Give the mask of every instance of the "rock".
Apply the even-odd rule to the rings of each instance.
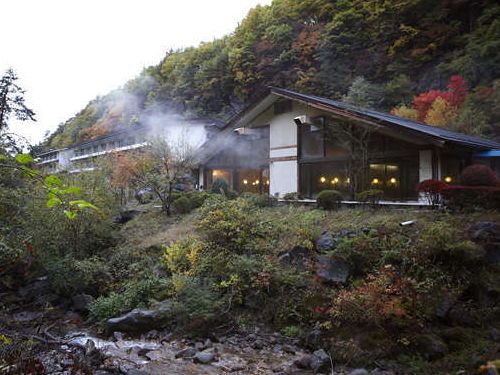
[[[321,329],[317,326],[316,326],[307,334],[305,338],[305,342],[306,346],[313,348],[315,347],[319,347],[321,342],[322,337],[322,333]]]
[[[215,353],[211,351],[204,351],[200,352],[197,352],[194,357],[194,361],[195,363],[206,364],[213,362],[215,359]]]
[[[322,371],[331,368],[331,363],[330,356],[322,349],[320,349],[315,351],[311,357],[310,364],[310,368],[316,372]]]
[[[365,369],[361,368],[359,369],[355,369],[350,372],[349,375],[369,375],[369,372]]]
[[[350,268],[348,263],[344,260],[340,258],[336,257],[332,257],[317,255],[315,258],[315,262],[316,276],[324,283],[329,284],[338,283],[345,284],[350,274]]]
[[[474,224],[470,229],[471,239],[476,242],[482,245],[486,253],[485,254],[484,259],[487,263],[492,264],[500,264],[500,224],[495,222],[483,221],[479,221]]]
[[[303,246],[296,246],[289,251],[285,253],[280,254],[278,259],[281,264],[288,265],[295,265],[300,267],[304,267],[313,254],[307,247]]]
[[[188,347],[181,350],[175,354],[175,358],[192,358],[198,353],[196,349],[192,347]]]
[[[13,319],[18,322],[29,322],[40,318],[43,317],[43,313],[39,312],[36,312],[25,311],[14,314],[13,315]]]
[[[114,341],[123,341],[124,339],[123,333],[119,332],[113,332],[112,336]]]
[[[108,332],[120,331],[123,332],[140,332],[149,331],[157,328],[161,328],[168,324],[171,316],[171,304],[167,302],[163,302],[151,309],[135,309],[128,313],[118,317],[110,319],[106,322]]]
[[[461,304],[457,304],[452,307],[448,313],[448,318],[449,322],[455,325],[466,326],[473,326],[477,325],[477,322],[472,316],[466,307]]]
[[[308,369],[310,368],[311,358],[312,356],[308,354],[304,354],[298,359],[294,361],[295,366],[299,368],[300,369]]]
[[[145,212],[145,211],[134,209],[128,209],[130,210],[126,210],[122,211],[118,216],[113,217],[113,223],[118,224],[124,224]]]
[[[491,328],[490,334],[491,338],[496,342],[500,342],[500,330],[495,328],[493,328],[492,330]]]
[[[260,340],[255,340],[257,341],[253,342],[251,346],[253,349],[260,350],[264,348],[264,345],[262,341]]]
[[[85,294],[79,294],[72,297],[73,304],[73,308],[75,311],[88,313],[90,306],[94,299],[91,295]]]
[[[205,349],[204,343],[200,342],[196,342],[194,346],[197,351],[203,351],[201,350]]]
[[[428,360],[434,360],[442,357],[448,353],[448,348],[445,342],[438,336],[434,334],[423,334],[415,337],[415,345],[416,349],[422,356]]]
[[[331,232],[327,230],[321,233],[319,237],[315,242],[315,247],[318,252],[325,252],[332,249],[336,246],[336,242],[334,240]]]
[[[455,297],[450,294],[446,294],[441,297],[440,302],[435,312],[436,317],[437,317],[442,319],[446,317],[450,309],[452,308],[456,301],[456,297]]]

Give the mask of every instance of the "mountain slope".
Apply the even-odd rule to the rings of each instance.
[[[187,117],[206,117],[223,120],[233,114],[267,85],[272,85],[338,99],[347,92],[357,77],[362,76],[369,81],[377,96],[375,107],[381,110],[388,110],[403,103],[408,104],[413,96],[430,89],[445,89],[451,75],[460,75],[467,81],[470,97],[467,104],[471,123],[465,129],[481,128],[481,135],[494,136],[498,128],[498,111],[500,107],[500,80],[500,53],[500,5],[488,0],[396,0],[374,1],[348,0],[274,0],[271,6],[258,6],[250,11],[233,34],[196,47],[169,52],[159,64],[146,69],[122,88],[92,101],[78,114],[63,124],[46,141],[47,147],[62,147],[124,127],[140,123],[144,115],[155,111],[183,113]]]

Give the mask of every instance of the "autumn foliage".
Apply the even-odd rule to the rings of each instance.
[[[439,102],[443,103],[439,108],[435,108],[435,112],[439,112],[441,113],[446,111],[451,112],[458,109],[464,102],[468,93],[467,83],[463,77],[457,75],[453,75],[450,80],[447,91],[435,90],[431,90],[427,92],[420,93],[418,96],[414,97],[413,104],[414,107],[417,112],[417,117],[419,121],[425,121],[435,102],[440,98]]]

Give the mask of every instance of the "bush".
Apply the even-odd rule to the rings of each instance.
[[[383,196],[384,194],[383,190],[375,189],[368,189],[370,190],[363,191],[357,194],[357,199],[362,202],[366,202],[371,204],[375,204],[378,203]]]
[[[177,241],[171,245],[163,247],[164,253],[164,261],[167,268],[172,274],[178,274],[187,273],[192,269],[197,258],[198,254],[203,247],[203,244],[199,241],[192,237],[187,237]]]
[[[339,191],[333,190],[323,190],[316,196],[317,206],[326,210],[331,210],[337,208],[342,199],[342,195]]]
[[[493,187],[497,185],[497,178],[495,174],[492,169],[487,166],[478,164],[466,167],[462,172],[460,178],[461,182],[463,186],[488,186]]]
[[[423,193],[427,200],[429,204],[434,205],[438,205],[441,201],[441,194],[442,190],[448,186],[445,182],[438,180],[433,179],[429,179],[421,182],[417,185],[417,190],[419,193]]]
[[[249,202],[257,207],[271,207],[276,205],[277,203],[277,198],[273,196],[266,194],[262,194],[244,193],[243,198],[249,201]]]
[[[195,191],[186,192],[183,196],[187,198],[190,202],[191,209],[193,209],[201,207],[205,201],[211,194],[212,193],[206,192]]]
[[[227,195],[229,190],[228,184],[225,180],[221,179],[215,179],[212,184],[211,191],[212,193],[221,194]]]
[[[106,296],[102,296],[96,299],[90,306],[90,315],[91,319],[99,321],[105,320],[127,312],[138,307],[148,307],[152,300],[162,300],[172,295],[173,292],[170,280],[159,278],[155,276],[150,277],[137,281],[128,282],[120,292],[113,292]]]
[[[185,214],[189,213],[192,209],[192,204],[190,200],[185,196],[181,196],[181,197],[175,200],[172,204],[174,211],[179,214]]]
[[[283,198],[285,200],[298,200],[299,198],[299,196],[297,192],[289,192],[285,194],[284,193]]]
[[[500,188],[496,187],[480,186],[447,186],[442,190],[442,194],[446,207],[452,210],[462,210],[469,211],[477,209],[500,209]]]

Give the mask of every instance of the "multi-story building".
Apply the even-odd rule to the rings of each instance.
[[[113,133],[96,139],[83,142],[70,147],[47,151],[37,155],[37,163],[39,168],[45,172],[52,173],[65,171],[70,173],[74,173],[93,170],[98,159],[106,155],[117,152],[123,152],[142,148],[147,145],[146,138],[146,132],[144,128],[140,128],[133,130],[126,130]]]

